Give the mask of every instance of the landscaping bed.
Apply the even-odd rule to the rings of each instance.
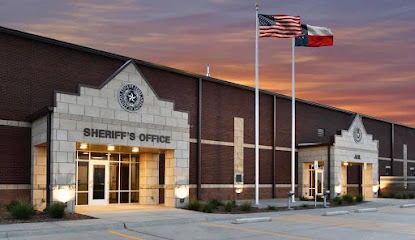
[[[37,211],[31,218],[27,219],[17,219],[13,218],[9,212],[5,209],[0,209],[0,224],[4,224],[25,223],[43,222],[58,221],[79,220],[89,219],[93,219],[93,217],[91,217],[84,215],[76,213],[68,213],[62,218],[54,218],[50,217],[48,213]]]
[[[217,200],[213,200],[209,202],[203,202],[195,200],[189,203],[187,207],[188,210],[203,212],[208,213],[231,214],[257,213],[264,212],[268,212],[289,211],[288,207],[277,207],[270,205],[265,208],[259,208],[252,206],[252,202],[244,202],[238,205],[234,201],[222,202]],[[361,195],[353,196],[347,194],[339,198],[336,198],[328,203],[331,208],[335,207],[356,205],[362,203],[363,203],[363,198]],[[299,206],[291,206],[292,210],[300,210],[309,209],[324,208],[324,205],[317,205],[315,208],[314,204],[303,204]],[[319,198],[319,202],[321,201]]]
[[[88,216],[76,213],[65,213],[66,204],[61,203],[54,203],[49,206],[44,212],[36,211],[30,201],[26,200],[21,200],[17,201],[13,201],[5,208],[0,208],[0,224],[28,223],[40,222],[61,221],[73,220],[94,219]]]

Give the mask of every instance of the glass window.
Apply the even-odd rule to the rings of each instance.
[[[131,161],[134,162],[139,162],[139,155],[137,154],[132,154],[131,157]]]
[[[88,191],[88,169],[89,163],[87,162],[78,162],[78,191]]]
[[[129,192],[121,192],[120,196],[121,195],[120,203],[129,203]]]
[[[108,157],[107,153],[97,152],[91,152],[91,160],[108,160]]]
[[[81,160],[89,160],[89,152],[81,151],[76,152],[78,153],[78,159]]]
[[[119,163],[117,162],[110,162],[109,168],[110,176],[110,190],[118,190],[119,188]]]
[[[118,203],[118,191],[116,192],[110,192],[109,195],[109,202],[110,204],[117,203]]]
[[[119,154],[117,153],[110,153],[109,156],[109,160],[112,161],[119,161]]]
[[[131,203],[138,203],[139,201],[139,192],[132,192],[131,195]]]
[[[88,193],[78,193],[77,196],[77,205],[88,205]]]
[[[139,190],[139,163],[132,163],[131,166],[131,190]]]
[[[121,154],[121,161],[124,162],[129,162],[130,160],[130,155],[128,154]]]
[[[129,190],[129,163],[121,163],[120,176],[120,180],[121,190]]]

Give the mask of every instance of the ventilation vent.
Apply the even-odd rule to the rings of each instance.
[[[321,128],[320,127],[317,131],[318,136],[320,137],[324,137],[325,135],[325,129]]]

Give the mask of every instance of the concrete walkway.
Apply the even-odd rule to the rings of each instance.
[[[0,225],[0,239],[5,238],[10,238],[22,236],[27,236],[44,235],[56,233],[74,232],[100,230],[133,228],[151,226],[159,226],[194,223],[235,220],[233,219],[241,218],[275,216],[277,215],[281,216],[302,213],[306,214],[311,213],[322,213],[328,210],[324,208],[291,211],[238,214],[210,214],[180,209],[167,208],[162,206],[143,206],[137,205],[135,206],[117,206],[104,208],[86,208],[78,210],[84,214],[99,218],[86,220],[50,222],[13,224]],[[402,204],[415,203],[415,200],[373,199],[371,201],[356,206],[340,207],[334,208],[338,211],[344,210],[353,211],[359,208],[366,208],[390,206]],[[268,201],[262,201],[267,203]]]

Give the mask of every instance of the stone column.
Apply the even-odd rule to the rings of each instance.
[[[165,206],[174,207],[183,207],[187,205],[189,201],[189,163],[188,154],[188,143],[186,143],[175,150],[170,150],[166,151],[165,158]]]
[[[341,195],[347,194],[347,174],[348,170],[346,165],[345,167],[340,161],[341,167],[341,186],[342,192],[341,190]]]
[[[38,146],[33,147],[32,166],[32,202],[36,210],[43,211],[46,207],[46,163],[47,147]]]
[[[407,146],[405,143],[403,146],[403,170],[404,184],[404,188],[407,189],[408,183],[407,172],[408,174],[407,169],[407,158],[408,160],[407,153]]]
[[[243,172],[244,174],[244,145],[243,147],[244,141],[244,119],[242,118],[235,117],[234,120],[234,183],[236,188],[241,188],[243,187],[244,177]],[[237,183],[235,178],[236,174],[242,174],[242,182]]]
[[[140,156],[140,178],[139,176],[140,184],[140,192],[139,203],[148,205],[159,204],[159,154],[151,153],[141,153]]]

